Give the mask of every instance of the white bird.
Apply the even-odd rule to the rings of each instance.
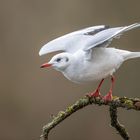
[[[49,62],[42,65],[41,68],[48,67],[52,67],[58,71],[62,72],[65,77],[74,82],[79,83],[84,83],[93,81],[102,80],[101,81],[96,90],[92,93],[89,95],[94,97],[101,96],[100,91],[101,86],[103,82],[106,77],[111,76],[111,86],[109,91],[107,95],[102,98],[107,101],[113,100],[112,99],[112,90],[114,82],[114,80],[113,73],[120,67],[123,62],[129,59],[133,58],[140,57],[140,52],[133,52],[125,50],[122,50],[114,48],[107,48],[107,47],[111,42],[114,38],[117,38],[125,32],[135,28],[140,27],[140,23],[136,23],[131,25],[122,27],[117,27],[111,28],[108,26],[103,25],[90,27],[64,35],[64,36],[57,38],[49,42],[42,47],[38,55],[42,55],[57,51],[65,51],[63,52],[58,54],[52,57],[52,58]]]

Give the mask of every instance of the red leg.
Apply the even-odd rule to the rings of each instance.
[[[104,80],[105,79],[102,79],[97,88],[94,92],[90,93],[89,97],[90,96],[91,97],[100,97],[101,96],[100,91],[101,86]]]
[[[109,92],[108,91],[107,95],[106,95],[102,98],[106,101],[111,101],[112,99],[112,92],[114,85],[115,79],[112,75],[111,77],[111,86]]]

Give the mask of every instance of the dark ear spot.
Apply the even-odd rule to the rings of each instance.
[[[69,60],[66,56],[66,62],[70,61]]]

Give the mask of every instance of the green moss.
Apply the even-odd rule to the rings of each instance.
[[[67,112],[72,112],[73,111],[73,107],[71,106],[67,108]]]
[[[126,99],[124,102],[124,104],[126,104],[128,108],[134,107],[133,106],[133,102],[130,100]]]
[[[58,114],[59,117],[61,117],[65,115],[65,112],[64,111],[60,111]]]
[[[113,96],[113,100],[116,100],[120,98],[117,96]]]

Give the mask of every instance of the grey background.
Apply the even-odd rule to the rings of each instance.
[[[63,77],[60,73],[50,69],[45,69],[43,70],[39,68],[41,64],[49,60],[55,53],[44,56],[39,58],[38,53],[42,45],[51,40],[66,33],[90,26],[104,24],[114,26],[128,25],[136,22],[140,22],[140,1],[118,0],[66,0],[1,0],[0,3],[0,140],[38,140],[43,125],[50,121],[50,114],[57,114],[58,111],[63,110],[68,106],[84,95],[85,93],[93,91],[99,82],[85,85],[79,85],[72,83]],[[116,134],[115,130],[109,126],[110,122],[108,107],[100,107],[92,105],[76,113],[53,130],[50,135],[50,140],[94,140],[92,139],[99,140],[105,139],[110,140],[121,140],[120,136]],[[116,72],[116,84],[113,95],[133,97],[140,97],[140,72],[140,59],[135,59],[127,62]],[[139,130],[140,126],[139,117],[140,119],[140,113],[132,110],[130,112],[119,108],[119,120],[125,125],[133,140],[138,140],[140,136]],[[123,49],[126,49],[136,51],[140,50],[140,30],[138,29],[129,32],[122,36],[120,40],[114,40],[111,46]],[[102,89],[102,94],[106,94],[109,88],[109,80],[106,81]]]

